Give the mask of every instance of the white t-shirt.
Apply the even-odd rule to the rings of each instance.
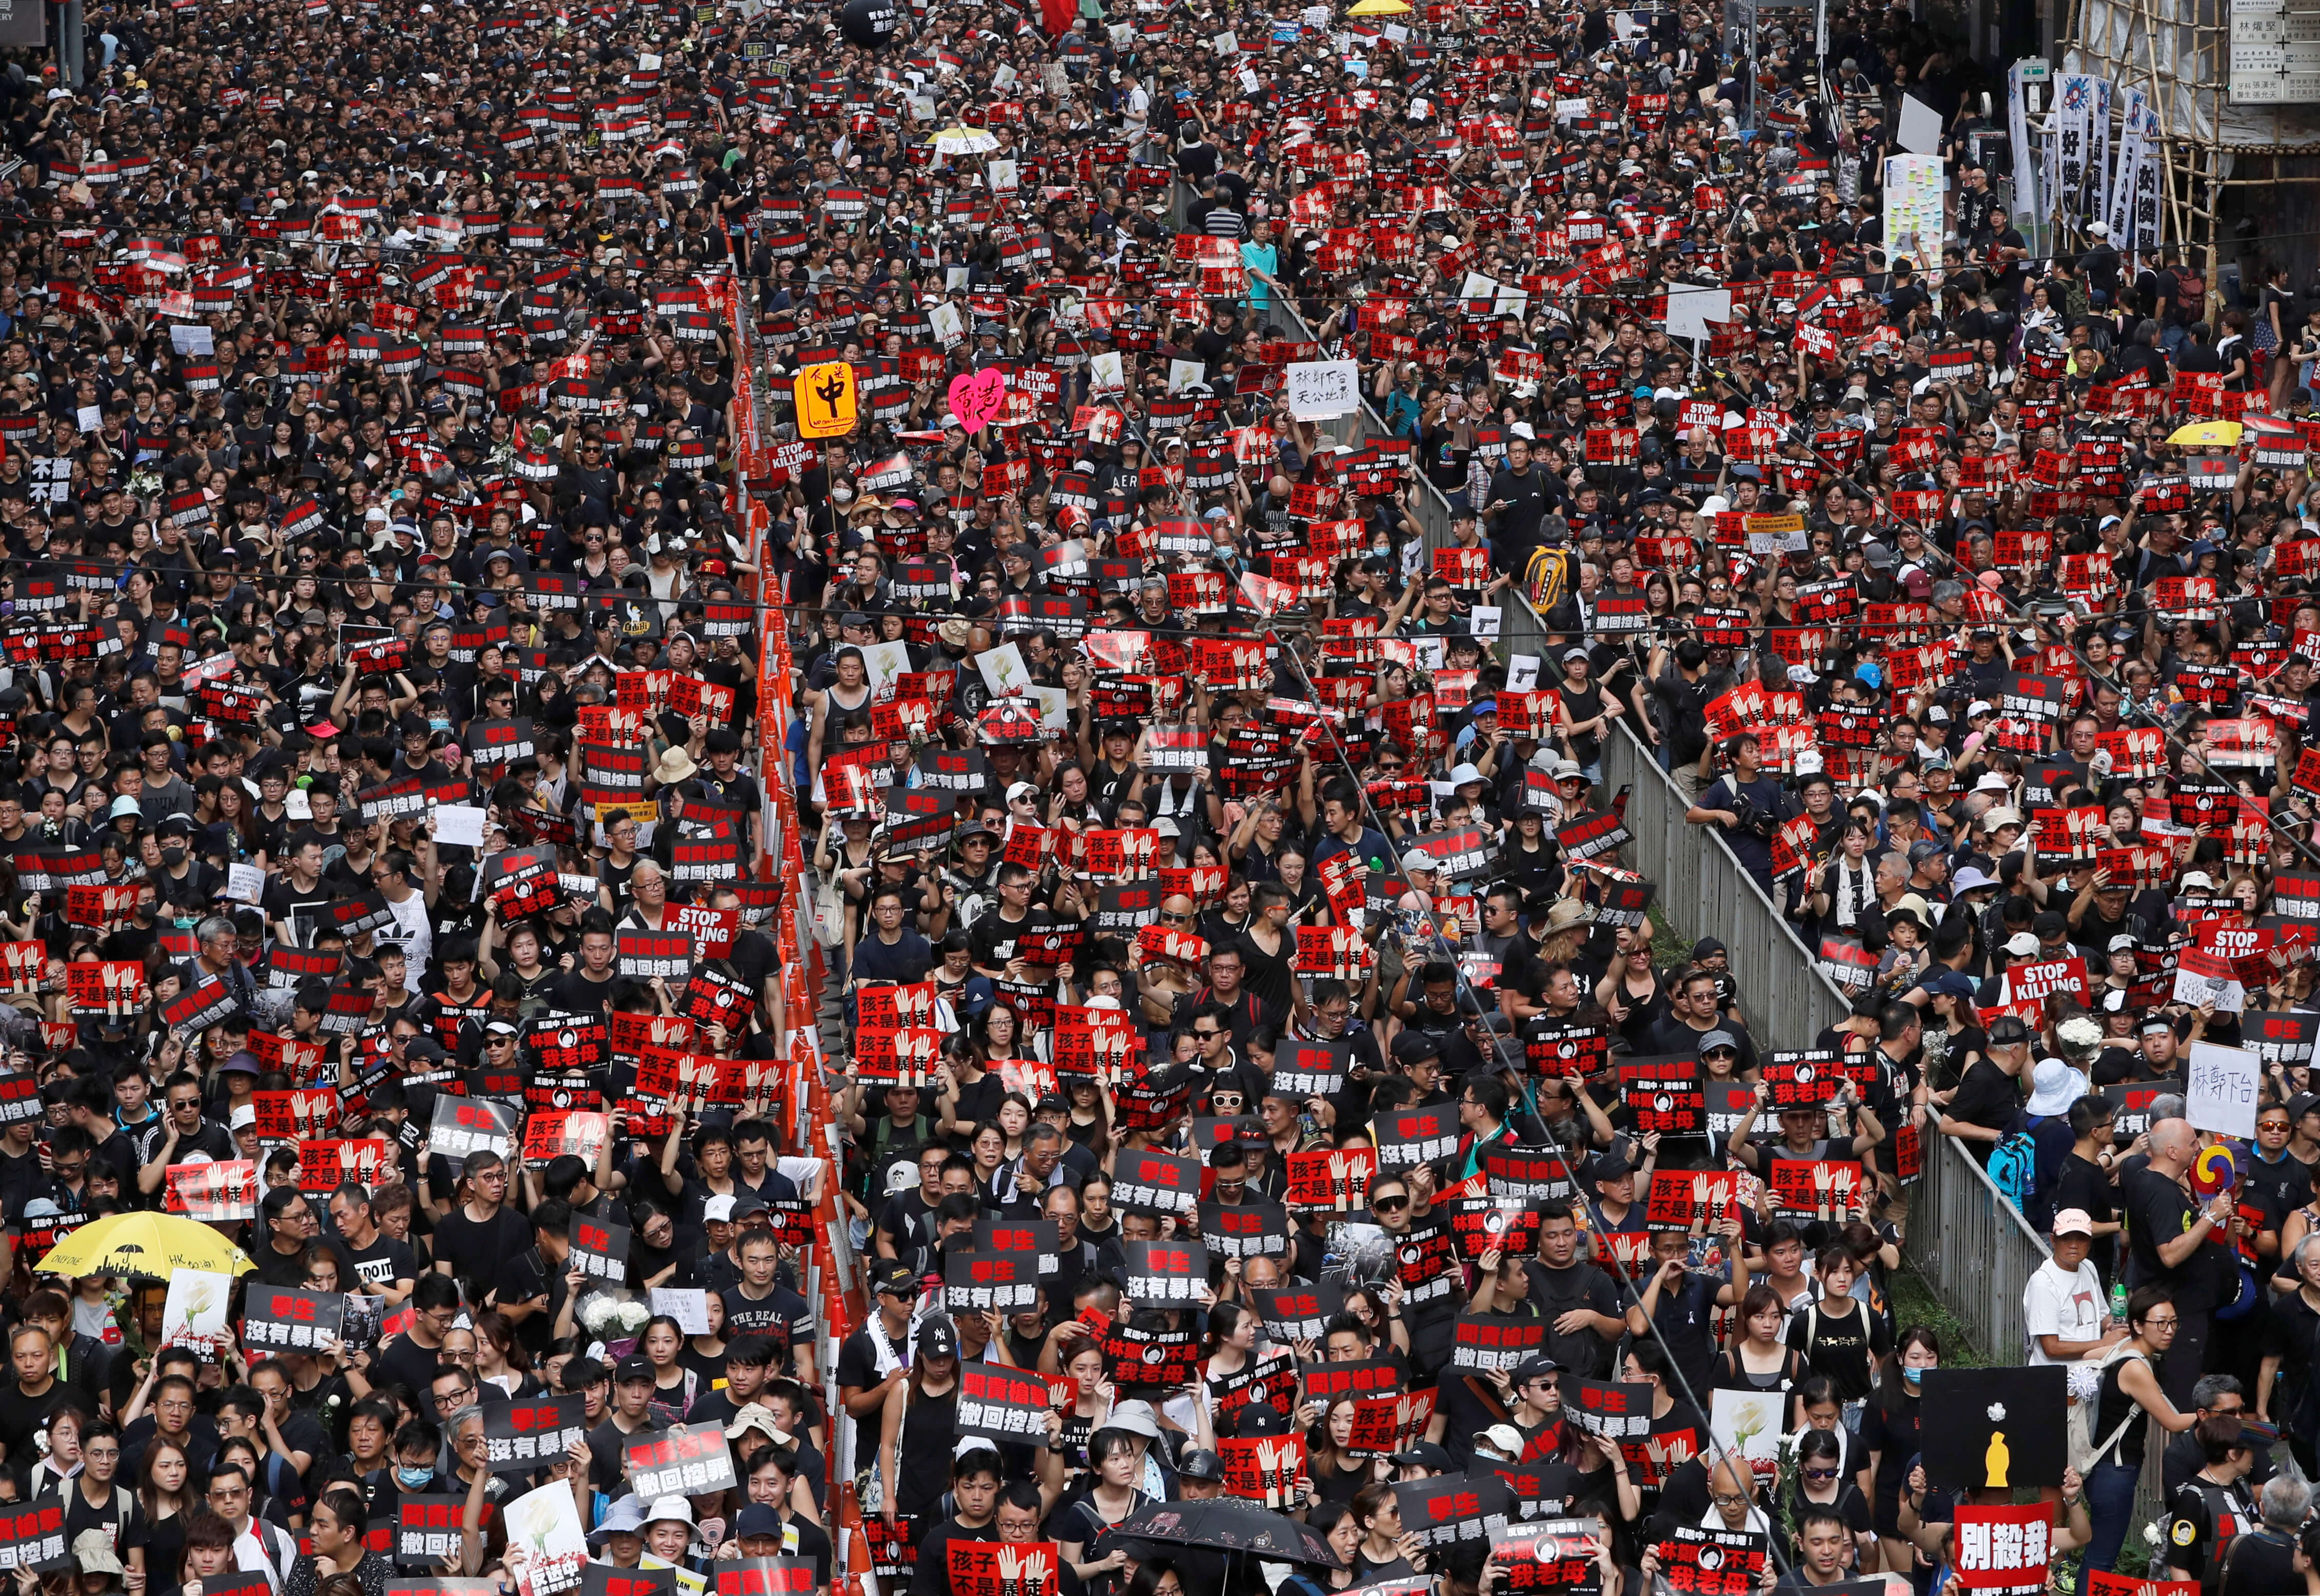
[[[2082,1262],[2074,1274],[2065,1272],[2050,1258],[2035,1272],[2024,1289],[2025,1322],[2029,1339],[2026,1361],[2035,1367],[2063,1362],[2047,1355],[2037,1338],[2048,1334],[2071,1342],[2091,1342],[2100,1335],[2107,1304],[2099,1275],[2090,1262]]]

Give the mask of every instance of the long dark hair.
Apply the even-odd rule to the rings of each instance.
[[[1899,1413],[1910,1394],[1902,1372],[1904,1356],[1913,1347],[1923,1347],[1940,1358],[1942,1350],[1937,1333],[1928,1326],[1918,1323],[1901,1331],[1893,1353],[1879,1380],[1877,1394],[1881,1410],[1889,1414]]]

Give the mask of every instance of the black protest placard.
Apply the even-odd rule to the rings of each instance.
[[[973,1239],[976,1253],[1022,1253],[1033,1256],[1037,1260],[1040,1276],[1055,1275],[1060,1269],[1060,1237],[1058,1221],[1045,1220],[1012,1220],[985,1214],[976,1219]]]
[[[1253,1290],[1250,1296],[1267,1333],[1276,1342],[1290,1346],[1300,1341],[1319,1340],[1328,1319],[1343,1310],[1344,1293],[1340,1284],[1325,1281],[1285,1290]]]
[[[675,1596],[675,1569],[624,1569],[592,1560],[584,1566],[576,1596]],[[475,1582],[486,1584],[487,1596],[498,1596],[496,1582]],[[390,1586],[387,1596],[395,1596],[394,1587]],[[465,1582],[443,1582],[445,1586]],[[425,1596],[434,1596],[431,1589]]]
[[[216,977],[206,977],[163,1006],[160,1016],[164,1025],[172,1034],[184,1037],[202,1031],[236,1013],[239,1006],[230,989]]]
[[[1639,1134],[1656,1132],[1665,1136],[1697,1136],[1702,1133],[1705,1121],[1705,1102],[1698,1063],[1667,1060],[1621,1065],[1619,1072],[1623,1098],[1634,1119],[1634,1129]]]
[[[1149,1331],[1115,1323],[1109,1325],[1094,1338],[1111,1365],[1112,1378],[1121,1385],[1139,1384],[1174,1387],[1184,1384],[1196,1375],[1201,1356],[1200,1339],[1190,1331]]]
[[[570,1223],[570,1265],[589,1277],[618,1284],[627,1283],[627,1257],[631,1234],[629,1227],[576,1213]]]
[[[1219,1257],[1286,1256],[1290,1245],[1290,1221],[1286,1209],[1276,1203],[1259,1200],[1228,1205],[1212,1200],[1199,1204],[1200,1238],[1209,1252]]]
[[[1634,840],[1617,811],[1595,811],[1567,821],[1556,829],[1555,839],[1567,859],[1580,862],[1613,852]]]
[[[713,1422],[696,1426],[678,1425],[629,1438],[622,1454],[637,1495],[649,1502],[663,1497],[710,1494],[739,1487],[730,1448],[721,1425]]]
[[[961,1366],[955,1423],[959,1435],[978,1435],[1008,1441],[1044,1441],[1053,1399],[1045,1379],[1001,1365],[970,1362]]]
[[[343,1324],[345,1298],[342,1293],[258,1284],[251,1287],[244,1302],[243,1341],[247,1347],[313,1355],[319,1347],[339,1337]]]
[[[1185,1241],[1144,1242],[1124,1242],[1127,1277],[1126,1293],[1131,1302],[1143,1306],[1176,1307],[1196,1302],[1208,1282],[1209,1255],[1205,1248]]]
[[[1160,1216],[1190,1217],[1196,1212],[1201,1184],[1201,1161],[1139,1149],[1124,1151],[1117,1161],[1111,1202],[1121,1211]]]
[[[1512,1509],[1510,1493],[1494,1475],[1447,1475],[1396,1483],[1392,1487],[1405,1532],[1416,1536],[1424,1546],[1447,1546],[1463,1541],[1488,1543],[1505,1531]]]
[[[1601,1586],[1593,1550],[1601,1529],[1598,1520],[1555,1517],[1511,1523],[1492,1540],[1492,1555],[1502,1575],[1502,1583],[1509,1591],[1568,1593],[1578,1596]],[[1500,1467],[1491,1471],[1508,1488],[1518,1511],[1533,1501],[1510,1476],[1526,1472]]]
[[[1345,1087],[1349,1066],[1350,1049],[1346,1045],[1298,1040],[1276,1054],[1272,1090],[1300,1099],[1331,1096]]]
[[[51,1492],[31,1503],[12,1503],[0,1511],[0,1569],[29,1568],[44,1573],[73,1566],[66,1530],[66,1511],[62,1495]],[[245,1583],[247,1576],[227,1575],[213,1582],[222,1591]],[[272,1596],[262,1573],[258,1576],[260,1589],[254,1596]]]
[[[617,933],[617,972],[621,977],[645,982],[657,978],[671,983],[689,977],[695,954],[693,937],[684,932],[623,929]]]
[[[2062,1365],[1925,1371],[1921,1398],[1929,1410],[1948,1416],[1944,1423],[1926,1426],[1921,1439],[1926,1477],[1935,1485],[1958,1492],[1991,1486],[2060,1486],[2067,1462],[2067,1371]]]
[[[578,1398],[542,1398],[491,1403],[484,1410],[486,1464],[496,1473],[532,1473],[565,1455],[575,1439],[585,1437],[588,1427],[583,1401]]]
[[[1717,1529],[1679,1525],[1656,1547],[1661,1575],[1672,1590],[1692,1596],[1754,1596],[1770,1556],[1768,1536],[1755,1532]]]
[[[1455,1104],[1445,1103],[1392,1111],[1377,1115],[1373,1123],[1373,1138],[1381,1171],[1401,1171],[1449,1156],[1456,1150],[1464,1134]]]
[[[404,1494],[398,1499],[394,1562],[406,1567],[435,1567],[459,1552],[463,1544],[464,1495],[448,1494]]]
[[[1400,1367],[1390,1359],[1373,1358],[1327,1362],[1308,1365],[1301,1374],[1305,1398],[1332,1403],[1342,1397],[1368,1398],[1398,1396],[1403,1387]]]
[[[1469,1312],[1459,1315],[1455,1328],[1451,1367],[1465,1372],[1484,1373],[1496,1369],[1513,1369],[1526,1358],[1542,1350],[1547,1324],[1542,1319],[1510,1319],[1490,1314]]]
[[[953,1253],[945,1263],[944,1299],[947,1308],[964,1310],[1012,1312],[1037,1305],[1039,1295],[1038,1254],[1020,1252],[981,1253],[970,1252]]]
[[[1464,1283],[1458,1243],[1451,1229],[1436,1216],[1428,1222],[1415,1227],[1394,1239],[1397,1278],[1404,1288],[1406,1305],[1415,1306],[1448,1300]]]
[[[1649,1434],[1653,1413],[1653,1387],[1649,1383],[1564,1379],[1566,1411],[1575,1406],[1575,1416],[1581,1428],[1608,1440],[1638,1440]]]
[[[1576,1194],[1576,1182],[1565,1160],[1558,1150],[1518,1148],[1499,1145],[1484,1152],[1481,1162],[1491,1196],[1536,1197],[1566,1202]]]

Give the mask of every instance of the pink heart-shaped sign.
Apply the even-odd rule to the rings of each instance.
[[[1006,374],[993,367],[974,373],[954,377],[946,391],[948,408],[966,432],[977,431],[997,419],[1005,406]]]

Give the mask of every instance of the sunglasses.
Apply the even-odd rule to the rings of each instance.
[[[1409,1200],[1406,1197],[1389,1196],[1373,1200],[1373,1206],[1374,1211],[1381,1213],[1386,1213],[1401,1211],[1409,1207]]]

